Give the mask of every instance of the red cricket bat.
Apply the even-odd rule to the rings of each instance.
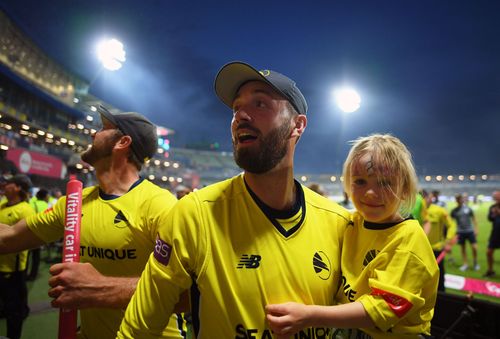
[[[82,189],[83,185],[81,181],[76,180],[76,176],[72,175],[66,187],[66,205],[65,228],[63,242],[62,263],[73,262],[79,262],[80,258],[80,229],[81,219],[82,197]],[[77,336],[77,309],[65,309],[61,308],[59,315],[59,328],[58,339],[75,339]]]

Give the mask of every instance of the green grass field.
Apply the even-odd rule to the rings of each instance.
[[[57,338],[58,314],[58,310],[50,308],[50,299],[47,295],[48,289],[48,271],[49,265],[42,261],[38,279],[34,282],[29,282],[29,301],[32,312],[25,322],[23,330],[23,339],[50,339]],[[486,250],[491,228],[491,223],[487,221],[486,216],[490,204],[484,203],[480,205],[470,205],[474,210],[480,229],[478,239],[478,260],[481,270],[477,271],[470,270],[463,272],[459,270],[462,260],[459,245],[454,246],[453,250],[445,259],[445,269],[447,273],[480,279],[484,279],[482,276],[486,270]],[[492,281],[500,282],[500,248],[495,254],[494,269],[498,274],[494,277],[488,279]],[[476,294],[474,298],[500,303],[500,298]],[[0,337],[6,333],[5,319],[0,319]],[[447,289],[446,292],[456,294],[466,295],[466,292]],[[468,255],[470,261],[472,256],[468,245]],[[448,206],[452,208],[456,205],[452,203]]]

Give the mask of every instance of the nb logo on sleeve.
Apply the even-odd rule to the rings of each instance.
[[[237,268],[240,269],[244,268],[251,269],[255,269],[259,267],[260,266],[261,256],[259,255],[253,255],[243,254],[240,259]]]

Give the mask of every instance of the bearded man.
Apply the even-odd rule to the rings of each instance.
[[[221,101],[233,110],[231,128],[235,161],[245,171],[240,175],[209,186],[183,197],[162,222],[157,239],[157,246],[145,269],[130,303],[118,334],[118,338],[153,338],[166,323],[182,291],[190,287],[194,330],[197,338],[271,338],[272,334],[266,322],[265,304],[291,300],[326,305],[332,303],[340,281],[340,248],[343,232],[349,221],[349,213],[335,203],[303,186],[293,178],[293,161],[296,145],[307,125],[307,106],[305,98],[292,80],[281,74],[271,70],[258,71],[251,66],[241,62],[233,62],[222,67],[215,79],[215,91]],[[303,330],[319,337],[330,332],[329,328],[310,328]]]
[[[82,211],[80,245],[80,263],[65,263],[53,265],[50,269],[49,294],[53,299],[52,306],[69,309],[80,308],[80,323],[79,338],[115,338],[123,316],[123,311],[132,296],[141,273],[155,245],[157,231],[162,214],[166,214],[177,201],[171,193],[138,176],[142,165],[157,152],[157,137],[156,126],[143,116],[135,112],[112,113],[103,107],[99,107],[103,128],[92,135],[93,143],[80,157],[94,167],[98,185],[84,189],[82,193]],[[61,197],[48,212],[23,219],[12,227],[0,224],[0,253],[10,253],[52,242],[63,237],[66,197]],[[157,336],[164,338],[186,338],[186,325],[182,314],[173,314]]]

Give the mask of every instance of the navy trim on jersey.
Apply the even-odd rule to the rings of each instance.
[[[382,230],[387,229],[408,220],[415,219],[411,217],[410,217],[403,220],[397,222],[387,223],[377,223],[371,222],[364,220],[364,227],[368,229],[375,230]]]
[[[102,191],[100,187],[99,188],[99,195],[101,199],[106,200],[112,200],[120,197],[119,195],[109,194],[106,193]],[[139,179],[131,185],[131,186],[127,192],[127,193],[131,191],[131,190],[139,185],[144,179],[144,178],[139,177]]]
[[[194,278],[190,289],[191,319],[192,323],[193,331],[195,335],[195,338],[198,337],[200,328],[199,306],[200,302],[200,293],[196,282]]]
[[[304,194],[302,187],[298,181],[294,180],[295,185],[296,189],[296,200],[293,206],[289,209],[284,211],[280,211],[272,208],[268,206],[258,198],[256,194],[253,192],[245,181],[244,182],[247,189],[252,198],[262,211],[275,227],[283,236],[288,237],[295,233],[299,229],[303,222],[305,218],[306,212],[306,208]],[[287,219],[292,217],[297,214],[302,209],[300,221],[294,226],[287,231],[276,219]]]

